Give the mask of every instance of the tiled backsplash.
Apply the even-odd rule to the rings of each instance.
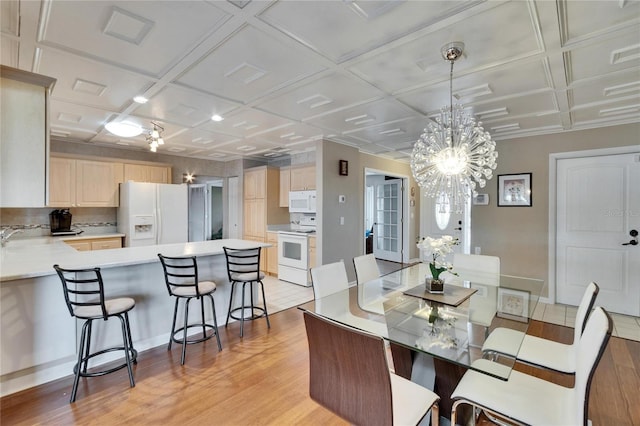
[[[50,235],[50,226],[49,215],[55,208],[4,208],[0,210],[0,228],[22,229],[24,232],[14,236],[15,239],[30,237],[36,237]],[[70,211],[72,215],[72,227],[81,229],[84,233],[91,234],[100,234],[116,232],[117,208],[72,208]]]

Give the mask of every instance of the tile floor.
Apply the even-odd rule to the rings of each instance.
[[[562,325],[570,327],[574,327],[577,308],[572,306],[562,305],[557,304],[553,305],[550,304],[538,303],[533,315],[533,319],[555,324]],[[611,314],[614,324],[612,335],[618,337],[624,338],[637,341],[640,341],[640,318],[612,313]]]
[[[278,280],[276,277],[267,276],[264,281],[266,297],[268,302],[267,306],[271,314],[313,300],[313,291],[311,287],[305,287]],[[533,318],[537,320],[570,327],[574,326],[577,308],[572,306],[560,305],[554,305],[539,303],[534,312]],[[611,314],[614,323],[613,336],[620,337],[636,341],[640,341],[640,318],[616,314]]]

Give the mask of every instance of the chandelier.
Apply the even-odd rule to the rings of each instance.
[[[445,60],[451,63],[450,78],[450,105],[442,108],[436,118],[431,120],[414,146],[411,157],[411,169],[414,178],[427,196],[438,199],[440,204],[448,205],[448,211],[462,212],[470,193],[477,196],[476,187],[484,188],[487,180],[492,179],[492,172],[497,166],[496,161],[498,154],[495,150],[495,143],[488,132],[483,129],[481,121],[476,123],[474,118],[464,112],[462,105],[453,104],[452,84],[454,63],[462,54],[465,45],[460,42],[453,42],[442,47],[441,51]]]
[[[162,137],[162,133],[164,130],[164,128],[152,121],[153,129],[149,131],[148,135],[146,137],[146,141],[148,142],[151,152],[156,152],[159,145],[163,145],[164,141]]]

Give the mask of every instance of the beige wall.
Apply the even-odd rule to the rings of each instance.
[[[373,169],[395,175],[411,176],[410,166],[408,164],[361,153],[355,148],[327,141],[318,142],[316,150],[317,156],[317,168],[323,172],[318,175],[318,208],[322,213],[319,217],[319,232],[322,236],[318,241],[318,250],[321,254],[321,263],[325,264],[343,260],[350,280],[355,280],[352,258],[364,254],[364,200],[365,168]],[[416,198],[416,206],[410,208],[409,240],[410,259],[418,256],[412,236],[418,234],[419,220],[419,197]],[[339,176],[339,160],[349,161],[349,176]],[[338,195],[345,195],[347,201],[343,204],[338,202]],[[410,177],[410,186],[416,186],[415,181]],[[340,225],[340,217],[344,217],[344,225]]]
[[[508,140],[497,142],[498,166],[493,178],[481,192],[489,194],[490,202],[489,206],[473,206],[472,211],[472,227],[471,250],[479,246],[483,254],[500,256],[502,273],[506,274],[533,277],[548,281],[549,215],[549,156],[553,153],[577,151],[632,145],[637,145],[640,140],[640,123],[619,126]],[[497,207],[497,175],[532,172],[532,207]]]
[[[322,213],[318,215],[319,223],[318,227],[317,250],[320,254],[317,264],[326,264],[338,261],[342,259],[345,263],[350,281],[355,280],[355,274],[352,262],[353,257],[363,254],[361,250],[363,210],[361,182],[361,170],[359,166],[359,151],[355,148],[327,141],[318,141],[316,148],[316,168],[323,171],[317,174],[317,210]],[[346,160],[349,164],[349,176],[339,176],[339,160]],[[345,195],[346,203],[338,203],[338,195]],[[340,225],[340,217],[344,217],[344,225]]]

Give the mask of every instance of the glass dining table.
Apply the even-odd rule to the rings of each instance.
[[[517,354],[544,286],[544,280],[494,274],[471,270],[455,270],[457,275],[446,274],[444,294],[434,294],[427,291],[425,281],[430,275],[428,264],[419,263],[299,306],[300,310],[308,310],[337,322],[381,336],[390,343],[396,373],[408,378],[412,376],[412,364],[418,353],[435,359],[437,375],[455,376],[447,385],[441,384],[438,391],[450,394],[464,371],[471,369],[490,375],[499,380],[507,380],[515,363],[514,357],[500,357],[496,360],[483,354],[482,347],[485,339],[494,328],[503,327],[517,330],[522,333],[508,333],[513,340],[506,343],[513,353]]]

